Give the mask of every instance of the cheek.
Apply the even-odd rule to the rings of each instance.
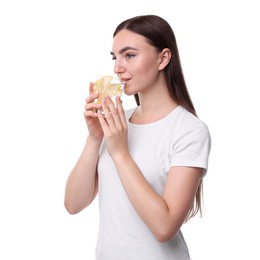
[[[158,75],[159,71],[158,70],[157,62],[155,59],[151,58],[142,59],[136,60],[134,64],[130,67],[128,67],[128,71],[131,75],[133,80],[129,83],[129,89],[126,85],[125,91],[126,96],[127,95],[131,95],[143,90],[150,86],[154,84]]]
[[[146,62],[140,67],[140,71],[142,74],[141,76],[146,79],[146,83],[150,85],[157,77],[159,72],[157,67],[156,62],[155,60],[150,59],[150,60]]]
[[[141,60],[136,64],[135,64],[134,68],[133,68],[136,74],[144,76],[153,75],[158,71],[157,65],[155,60],[153,59],[147,59],[145,60]]]

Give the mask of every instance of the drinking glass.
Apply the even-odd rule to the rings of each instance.
[[[118,95],[120,98],[123,92],[124,82],[121,82],[119,79],[109,75],[106,75],[101,77],[94,83],[94,87],[93,90],[98,92],[99,94],[98,98],[94,100],[96,104],[101,104],[101,101],[105,99],[106,96],[109,96],[114,103],[115,105],[115,99]]]

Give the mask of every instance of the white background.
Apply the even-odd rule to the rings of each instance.
[[[88,82],[97,75],[113,72],[113,63],[110,56],[113,31],[118,23],[127,18],[142,14],[157,14],[166,19],[172,26],[176,35],[184,72],[189,90],[200,118],[209,126],[212,137],[212,146],[208,174],[204,180],[205,214],[202,219],[196,217],[182,228],[193,260],[260,259],[259,246],[259,164],[259,95],[257,90],[260,86],[259,73],[260,47],[259,27],[260,21],[257,1],[208,0],[152,1],[135,1],[23,0],[5,0],[0,2],[0,181],[0,259],[7,260],[25,259],[29,260],[54,259],[84,259],[93,260],[98,226],[98,208],[96,202],[87,209],[76,215],[72,216],[67,213],[63,205],[65,182],[83,147],[87,133],[87,129],[83,117],[84,101],[88,93]],[[133,98],[123,96],[125,109],[133,105]]]

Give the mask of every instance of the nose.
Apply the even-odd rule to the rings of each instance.
[[[125,72],[125,68],[122,63],[118,58],[116,61],[115,59],[114,69],[114,73],[117,74],[123,74],[121,73]]]

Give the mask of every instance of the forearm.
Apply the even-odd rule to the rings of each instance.
[[[78,213],[80,211],[84,208],[89,205],[96,193],[97,185],[97,167],[98,157],[101,141],[93,139],[88,137],[84,148],[76,164],[72,170],[69,176],[66,184],[65,195],[65,206],[68,211],[72,214]]]
[[[125,157],[124,159],[120,158],[114,160],[118,172],[123,186],[133,206],[136,210],[139,215],[154,234],[158,240],[165,241],[165,237],[169,235],[174,235],[179,229],[179,223],[176,223],[176,225],[172,225],[172,219],[170,216],[170,212],[167,204],[163,197],[157,194],[152,188],[146,180],[141,172],[138,167],[130,156]]]

